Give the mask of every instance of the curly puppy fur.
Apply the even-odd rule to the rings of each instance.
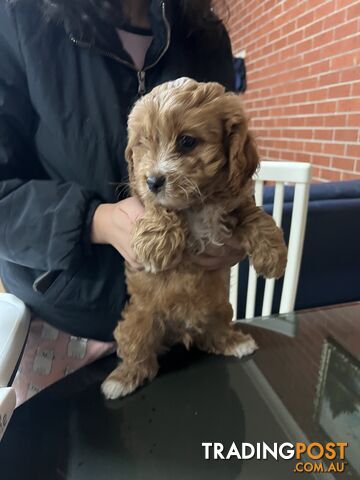
[[[231,306],[228,301],[229,270],[206,271],[192,264],[188,257],[189,253],[199,253],[209,246],[222,246],[228,237],[235,235],[247,252],[258,274],[269,278],[282,276],[286,267],[287,252],[282,233],[271,217],[255,205],[251,179],[258,166],[259,159],[239,97],[231,93],[225,93],[224,88],[216,83],[199,83],[190,79],[181,79],[158,86],[136,103],[130,115],[128,124],[129,140],[126,152],[132,194],[140,197],[145,206],[145,216],[135,224],[132,245],[138,259],[145,267],[145,271],[134,271],[127,265],[127,283],[131,298],[114,333],[122,361],[103,383],[102,390],[107,398],[116,398],[130,393],[146,381],[154,378],[158,370],[157,356],[175,343],[182,342],[188,347],[192,344],[207,352],[241,357],[257,349],[254,340],[233,327]],[[156,189],[149,187],[149,179],[162,179],[162,185]],[[180,255],[182,260],[177,267],[168,269]]]

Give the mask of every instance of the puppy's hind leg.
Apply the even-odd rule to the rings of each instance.
[[[231,320],[232,318],[232,308],[229,303],[216,313],[212,313],[207,324],[207,328],[201,335],[196,338],[195,342],[199,349],[210,353],[236,357],[240,358],[253,353],[258,347],[251,335],[245,334],[234,325]]]
[[[119,365],[107,378],[103,383],[101,389],[106,398],[113,399],[130,394],[140,386],[147,380],[151,380],[156,376],[158,369],[157,355],[163,336],[160,322],[156,321],[154,313],[143,309],[137,309],[135,305],[129,305],[124,313],[124,320],[119,322],[114,334],[118,344],[118,352],[123,360]]]

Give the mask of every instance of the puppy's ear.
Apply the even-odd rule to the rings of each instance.
[[[133,155],[133,151],[132,147],[129,142],[125,150],[125,158],[127,162],[128,166],[128,171],[129,181],[132,185],[134,178],[134,166]]]
[[[134,159],[133,148],[135,144],[136,139],[134,134],[130,128],[128,130],[128,142],[127,146],[125,150],[125,158],[127,162],[128,166],[128,175],[130,188],[132,195],[136,194],[135,170],[134,167]]]
[[[250,179],[255,173],[259,165],[259,161],[260,161],[258,153],[254,136],[252,132],[248,131],[245,142],[244,147],[244,154],[246,161],[246,165],[245,169],[244,174],[245,179]]]
[[[226,111],[224,139],[225,149],[228,157],[229,173],[229,183],[232,188],[236,189],[244,185],[254,174],[259,164],[259,159],[253,134],[248,129],[247,120],[243,112],[242,104],[238,96],[228,94],[227,99],[228,107]],[[232,101],[229,107],[229,100]]]

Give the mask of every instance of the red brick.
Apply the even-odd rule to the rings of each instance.
[[[302,60],[304,64],[311,64],[320,62],[322,59],[326,58],[326,55],[322,54],[322,52],[318,49],[314,50],[312,49],[308,49],[304,54],[303,58]]]
[[[352,171],[354,168],[355,161],[351,159],[343,158],[333,158],[332,161],[331,165],[334,169],[335,168],[343,170]]]
[[[318,85],[318,78],[314,77],[300,81],[300,86],[301,90],[313,89],[317,87]]]
[[[344,24],[334,29],[334,40],[337,40],[357,33],[357,19],[352,21],[351,21]]]
[[[345,21],[346,13],[344,10],[343,11],[339,11],[334,13],[323,20],[323,26],[324,30],[331,29],[341,24]]]
[[[312,39],[307,39],[303,41],[295,45],[295,55],[300,54],[311,51],[312,47]]]
[[[290,152],[286,151],[279,151],[278,153],[278,157],[279,159],[289,161],[289,154],[292,155],[290,154],[294,155]]]
[[[312,22],[314,19],[314,11],[310,11],[310,12],[297,18],[296,24],[297,28],[300,28],[305,26]]]
[[[294,139],[297,138],[297,130],[293,129],[283,129],[282,132],[282,136],[285,138],[290,138]]]
[[[360,173],[352,172],[342,172],[341,175],[341,180],[345,180],[343,181],[350,180],[360,180]]]
[[[344,54],[331,59],[330,64],[330,68],[334,70],[334,71],[351,67],[355,66],[357,61],[355,57],[356,57],[354,53],[347,53],[349,54]]]
[[[322,74],[329,71],[330,65],[330,63],[329,59],[325,59],[327,60],[320,61],[312,65],[310,65],[309,70],[309,74],[312,75]]]
[[[340,112],[350,112],[354,111],[355,112],[360,111],[360,98],[352,98],[354,99],[343,100],[339,100],[338,103],[337,110]]]
[[[315,35],[324,30],[323,24],[324,22],[324,20],[320,20],[318,21],[313,23],[307,27],[305,29],[305,36],[308,37]]]
[[[347,84],[348,85],[339,85],[332,87],[329,88],[328,91],[329,98],[336,98],[347,97],[350,95],[351,85]]]
[[[340,73],[335,71],[328,74],[320,76],[319,79],[319,85],[321,86],[330,85],[335,83],[339,83],[340,77]]]
[[[358,127],[360,126],[360,114],[350,114],[348,115],[347,126],[351,126]]]
[[[315,36],[313,39],[313,48],[318,48],[333,41],[333,37],[334,35],[332,30],[329,30],[327,31]]]
[[[326,166],[330,166],[330,158],[329,156],[319,155],[312,155],[312,162],[317,165]]]
[[[304,30],[297,30],[289,35],[287,38],[287,43],[288,45],[297,43],[303,40],[304,38]]]
[[[316,113],[334,113],[336,110],[336,101],[330,101],[328,102],[321,102],[316,104]]]
[[[279,105],[287,105],[295,102],[290,101],[292,97],[289,95],[284,95],[280,96],[274,96],[273,98],[275,102]]]
[[[300,152],[296,152],[294,156],[294,160],[300,162],[311,162],[311,154],[302,151]]]
[[[306,104],[302,105],[299,105],[298,108],[298,114],[303,115],[307,115],[316,113],[315,112],[315,105],[313,104]]]
[[[307,92],[308,100],[309,101],[315,101],[324,100],[328,98],[327,90],[326,88],[322,88],[324,89],[314,90]]]
[[[312,167],[312,182],[316,181],[317,178],[320,177],[320,171],[321,169],[317,167]]]
[[[289,146],[289,142],[284,140],[273,140],[272,144],[274,148],[279,149],[290,149]]]
[[[272,42],[277,39],[281,36],[281,29],[277,28],[279,29],[274,30],[269,34],[268,39],[269,42]]]
[[[347,8],[346,12],[346,16],[347,20],[356,19],[358,19],[360,16],[360,3],[358,2],[356,2],[356,3],[348,8]]]
[[[331,181],[340,181],[341,177],[341,172],[333,170],[325,169],[324,169],[320,172],[321,178]]]
[[[305,126],[323,126],[325,122],[325,121],[324,117],[320,116],[310,116],[304,118],[304,122]]]
[[[272,116],[281,116],[283,114],[284,108],[280,107],[282,108],[271,108],[269,112],[270,115]],[[296,107],[288,107],[294,109],[295,113],[296,111]],[[269,116],[269,115],[265,115],[264,113],[264,116]]]
[[[344,155],[345,151],[345,145],[341,143],[324,143],[323,146],[323,151],[325,154],[338,155]]]
[[[318,153],[322,152],[323,143],[314,141],[315,142],[308,142],[304,144],[304,148],[307,152],[311,152]]]
[[[347,145],[346,148],[346,155],[359,159],[360,159],[360,144],[356,144],[358,145]]]
[[[324,17],[325,16],[329,16],[333,11],[335,7],[335,2],[331,1],[329,2],[327,2],[317,7],[314,15],[315,19]]]
[[[269,97],[271,94],[271,89],[269,88],[265,88],[260,91],[261,98]]]
[[[340,130],[335,130],[334,133],[334,139],[335,141],[348,142],[356,142],[358,138],[359,130],[357,129],[347,130],[349,129],[344,129]]]
[[[355,82],[357,83],[352,83],[351,88],[351,96],[360,97],[360,82]]]
[[[296,29],[296,20],[289,22],[284,24],[281,28],[281,35],[284,36],[285,36],[292,32]]]
[[[333,138],[333,130],[327,130],[315,129],[313,133],[314,137],[314,139],[321,140],[332,140]]]
[[[276,138],[283,137],[283,133],[282,130],[278,129],[272,129],[271,132],[270,132],[272,136]]]
[[[320,56],[322,58],[332,57],[337,56],[348,53],[356,48],[356,42],[353,36],[342,40],[339,40],[335,42],[321,46],[317,46],[313,53],[317,52]],[[353,56],[354,58],[354,53]]]
[[[344,126],[346,123],[346,116],[344,115],[330,115],[325,117],[324,118],[324,126],[328,127],[337,126]]]
[[[267,128],[274,126],[283,128],[289,126],[289,122],[290,122],[289,118],[285,117],[279,117],[277,118],[264,120],[264,127]]]
[[[284,23],[288,22],[299,17],[303,14],[305,9],[303,4],[299,4],[299,2],[295,2],[296,7],[294,8],[287,8],[284,13],[283,18]]]
[[[296,135],[296,138],[301,139],[313,139],[313,131],[309,129],[303,130],[305,129],[298,129],[294,131]]]
[[[342,9],[343,8],[351,5],[354,4],[354,0],[337,0],[337,7],[338,9]]]
[[[295,141],[289,141],[288,143],[287,141],[288,149],[289,150],[296,151],[300,151],[304,150],[304,144],[303,142]]]
[[[295,127],[298,126],[305,126],[306,122],[304,117],[294,117],[288,119],[288,125],[291,126]],[[306,125],[310,125],[312,124],[308,123]],[[311,118],[313,117],[308,117]]]

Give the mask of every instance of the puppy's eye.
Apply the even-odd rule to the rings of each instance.
[[[177,138],[177,150],[182,153],[184,153],[188,152],[192,150],[197,146],[199,142],[198,139],[188,135],[183,135]]]

